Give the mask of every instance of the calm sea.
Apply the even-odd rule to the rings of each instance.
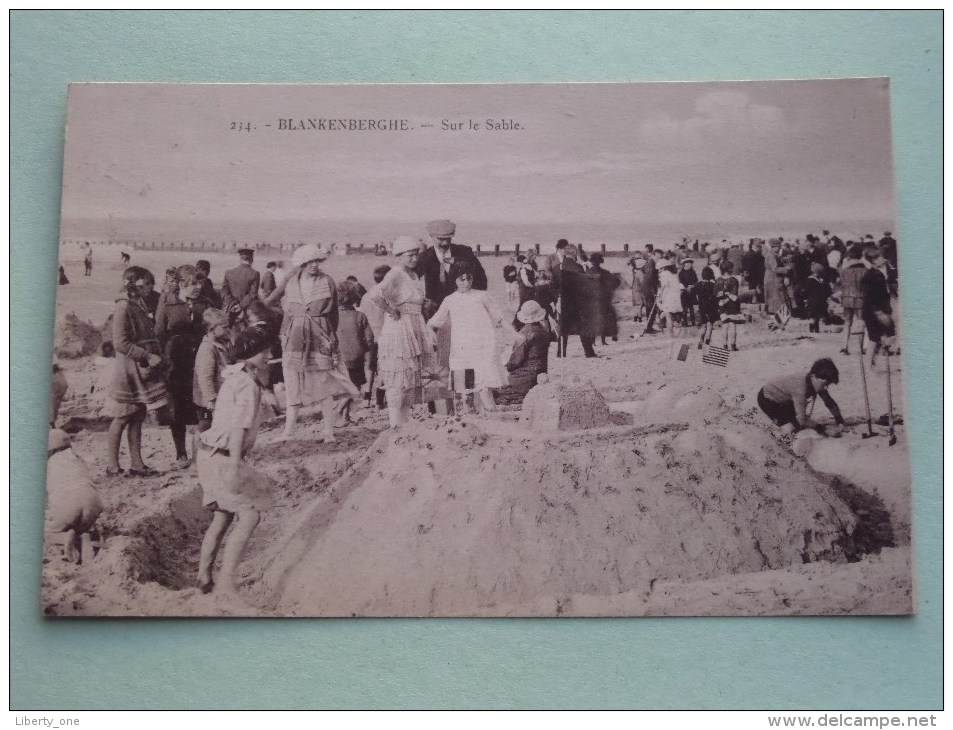
[[[634,249],[650,243],[667,249],[687,238],[689,242],[746,242],[749,238],[783,236],[787,239],[804,238],[809,232],[820,236],[825,229],[845,239],[855,239],[869,233],[878,239],[888,230],[896,232],[892,222],[884,220],[707,222],[657,223],[515,222],[457,220],[456,242],[491,249],[498,244],[502,250],[512,250],[515,244],[525,247],[539,243],[543,251],[552,250],[557,239],[564,238],[593,250],[605,243],[609,250],[617,250],[627,243]],[[401,234],[427,239],[426,221],[342,220],[222,221],[170,220],[72,220],[62,221],[60,241],[64,243],[109,241],[129,246],[158,243],[191,245],[205,243],[208,247],[232,249],[236,246],[283,245],[307,243],[344,244],[372,246],[380,242],[389,242]]]

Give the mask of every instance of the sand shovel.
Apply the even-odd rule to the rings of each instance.
[[[893,446],[897,441],[894,424],[891,377],[890,360],[891,350],[889,346],[884,347],[886,370],[887,392],[888,400],[888,415],[889,437],[888,445]]]
[[[658,310],[657,301],[653,303],[653,305],[646,319],[649,324],[653,322],[653,315],[656,315]],[[643,337],[647,335],[650,327],[648,323],[639,336],[639,338]]]
[[[864,394],[865,405],[867,420],[867,433],[861,435],[865,439],[876,436],[872,429],[872,421],[867,383],[866,378],[864,360],[864,355],[858,352],[863,390]],[[864,333],[860,333],[861,338]]]

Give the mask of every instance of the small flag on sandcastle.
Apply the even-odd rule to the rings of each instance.
[[[702,359],[702,363],[723,367],[727,366],[729,358],[729,349],[713,345],[709,345],[703,354]]]

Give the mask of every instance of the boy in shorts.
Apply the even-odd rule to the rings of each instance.
[[[210,428],[199,435],[196,465],[203,492],[203,504],[213,510],[213,517],[202,543],[196,586],[203,592],[235,593],[237,569],[246,546],[260,519],[260,513],[272,505],[268,478],[245,463],[244,459],[254,446],[259,426],[263,383],[267,381],[268,362],[275,335],[274,329],[249,328],[237,336],[229,351],[236,362],[224,368],[224,379],[216,400]],[[224,547],[218,586],[213,585],[212,568],[224,540]],[[232,529],[226,541],[225,534],[231,525]]]

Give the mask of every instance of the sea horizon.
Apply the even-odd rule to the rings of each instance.
[[[502,250],[512,250],[517,243],[524,248],[538,244],[542,250],[551,250],[558,239],[563,238],[593,248],[621,249],[627,243],[632,250],[649,244],[669,248],[687,239],[688,243],[746,243],[752,238],[782,237],[792,240],[805,238],[808,234],[821,235],[825,229],[844,239],[859,239],[868,234],[878,239],[887,231],[894,232],[895,226],[890,219],[836,220],[803,219],[782,221],[578,222],[473,221],[457,217],[455,242],[486,249],[499,245]],[[306,243],[320,243],[371,247],[382,242],[386,244],[398,235],[409,235],[427,240],[426,220],[301,220],[280,220],[212,221],[213,220],[108,219],[64,219],[61,223],[60,244],[109,243],[130,246],[199,246],[227,250],[242,246],[283,248]]]

